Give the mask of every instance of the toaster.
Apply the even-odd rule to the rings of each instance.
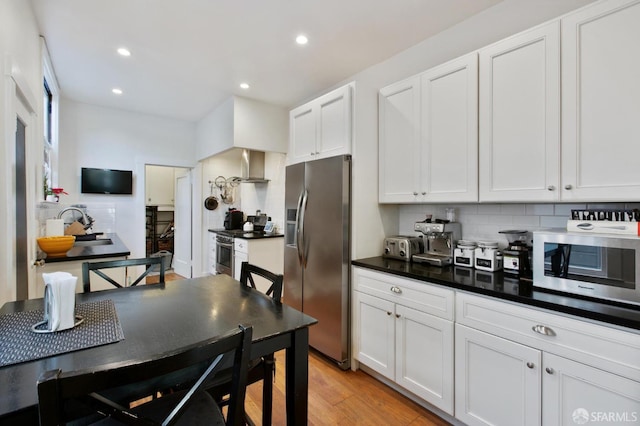
[[[385,237],[383,251],[383,257],[410,261],[413,255],[416,254],[422,253],[423,249],[423,240],[419,237],[403,236]]]

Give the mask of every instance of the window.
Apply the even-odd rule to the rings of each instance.
[[[43,194],[44,198],[51,194],[50,189],[58,185],[58,170],[57,166],[58,152],[58,115],[59,93],[57,82],[55,77],[46,45],[43,38],[42,41],[43,69],[43,179]]]

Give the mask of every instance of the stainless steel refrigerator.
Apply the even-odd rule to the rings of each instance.
[[[346,155],[292,165],[286,168],[285,216],[284,303],[302,311],[319,321],[309,329],[310,346],[337,362],[342,369],[350,368],[350,320],[350,246],[351,156]]]

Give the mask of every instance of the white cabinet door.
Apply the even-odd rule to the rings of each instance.
[[[543,357],[544,370],[543,375],[543,425],[572,425],[593,422],[600,424],[638,424],[640,420],[640,383],[605,371],[550,354],[544,352]]]
[[[637,44],[640,39],[640,0],[611,0],[598,3],[567,16],[562,21],[562,198],[568,201],[640,201],[640,168],[636,165],[640,154],[640,49]]]
[[[452,416],[454,407],[453,390],[454,371],[453,367],[454,349],[453,321],[449,321],[405,307],[401,305],[396,305],[396,367],[395,382]]]
[[[352,120],[351,115],[351,85],[346,85],[327,94],[317,99],[317,110],[318,118],[316,146],[315,158],[318,159],[350,153],[352,128],[351,127]]]
[[[309,103],[290,111],[290,145],[289,154],[291,163],[295,163],[313,160],[316,149],[316,121],[313,104]]]
[[[288,161],[291,164],[351,153],[352,127],[352,91],[353,83],[341,87],[295,109],[290,112],[290,144]]]
[[[249,261],[249,257],[248,253],[235,250],[234,255],[234,279],[239,280],[241,275],[242,262],[247,262]]]
[[[379,202],[384,203],[423,201],[424,194],[420,194],[420,173],[421,151],[420,128],[420,77],[414,77],[381,89],[379,95]]]
[[[37,267],[36,284],[36,293],[29,298],[39,298],[44,297],[44,281],[42,273],[65,272],[69,273],[77,278],[76,287],[76,293],[83,293],[82,263],[86,262],[108,261],[119,260],[124,260],[127,256],[116,257],[74,261],[56,262],[45,263],[42,267]],[[136,268],[130,269],[124,268],[110,268],[101,271],[117,282],[124,286],[128,283],[136,279],[145,270]],[[116,288],[112,284],[102,278],[94,273],[91,273],[90,279],[91,283],[91,291],[107,290]],[[127,279],[127,272],[129,272],[128,277]]]
[[[424,201],[443,202],[474,202],[478,200],[478,65],[477,54],[474,52],[423,73],[421,77],[422,104],[421,109],[421,160],[420,194],[425,193]]]
[[[520,201],[525,202],[559,200],[560,121],[560,23],[555,21],[503,40],[479,51],[480,70],[479,127],[479,165],[480,201]]]
[[[355,319],[356,329],[355,336],[356,340],[355,347],[357,360],[391,380],[395,380],[395,348],[394,344],[395,328],[394,303],[382,299],[358,292],[354,292],[355,304]]]
[[[174,171],[174,167],[156,166],[147,165],[145,168],[145,187],[146,205],[152,205],[165,206],[174,205],[174,182],[175,178]]]
[[[469,425],[506,425],[510,426],[525,425],[541,425],[541,366],[542,356],[541,351],[457,324],[455,328],[455,394],[456,418]]]

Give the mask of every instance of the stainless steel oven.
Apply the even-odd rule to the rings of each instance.
[[[636,236],[623,235],[567,232],[563,230],[534,231],[533,286],[627,303],[640,304],[640,238]]]
[[[218,274],[226,274],[233,277],[234,267],[234,238],[231,236],[216,234],[216,270]]]

